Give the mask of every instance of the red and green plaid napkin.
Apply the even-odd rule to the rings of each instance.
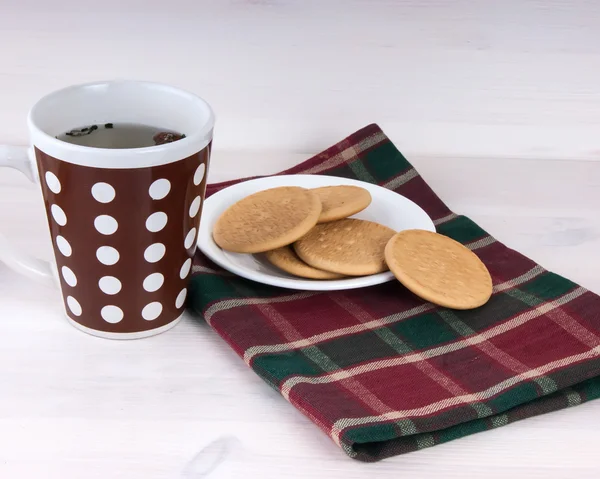
[[[576,405],[600,397],[600,297],[541,266],[499,242],[471,220],[450,211],[376,124],[368,126],[284,174],[307,173],[347,177],[378,184],[404,195],[420,205],[434,219],[438,232],[456,239],[478,254],[493,276],[494,293],[489,303],[475,310],[459,311],[437,307],[416,297],[395,281],[369,288],[335,292],[300,292],[265,286],[228,274],[197,253],[189,303],[255,372],[333,439],[349,456],[367,462],[428,447],[536,415]],[[208,186],[208,195],[235,182]]]

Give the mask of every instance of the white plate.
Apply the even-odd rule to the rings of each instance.
[[[271,265],[261,255],[239,254],[224,251],[215,243],[212,237],[213,226],[224,210],[234,203],[249,195],[262,190],[282,186],[300,186],[306,188],[313,188],[334,185],[353,185],[362,187],[368,190],[373,198],[369,207],[352,217],[373,221],[387,226],[397,231],[408,229],[420,229],[435,231],[435,227],[431,219],[420,207],[410,200],[390,190],[369,183],[338,177],[319,175],[283,175],[250,180],[228,187],[211,196],[204,203],[198,240],[198,248],[211,260],[225,269],[239,276],[265,284],[291,289],[321,291],[359,288],[383,283],[394,279],[391,271],[367,276],[336,280],[320,280],[302,279],[286,273]]]

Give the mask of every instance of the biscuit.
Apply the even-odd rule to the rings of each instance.
[[[370,193],[365,189],[360,187],[347,185],[341,185],[339,186],[331,186],[316,188],[312,190],[318,195],[322,205],[322,211],[317,223],[323,223],[342,219],[358,213],[368,207],[372,200]]]
[[[213,238],[217,245],[225,250],[238,253],[260,253],[291,244],[305,234],[317,223],[321,210],[321,204],[317,194],[308,189],[293,187],[279,187],[261,191],[246,197],[227,208],[217,220],[213,229]]]
[[[421,230],[407,230],[398,233],[390,240],[385,249],[385,258],[390,269],[398,280],[409,290],[423,299],[440,306],[456,309],[473,309],[485,304],[492,294],[492,281],[489,271],[477,255],[461,244],[450,238],[437,233]]]
[[[308,264],[316,268],[350,276],[360,276],[380,273],[388,270],[384,257],[385,245],[396,232],[385,226],[373,222],[356,219],[343,219],[335,222],[319,224],[294,244],[294,248],[299,257]]]
[[[339,279],[345,277],[343,275],[318,269],[308,265],[301,260],[290,246],[285,246],[280,248],[266,252],[265,256],[270,263],[282,270],[291,274],[305,278],[322,280]]]

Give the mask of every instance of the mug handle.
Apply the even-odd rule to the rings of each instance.
[[[46,284],[50,285],[54,284],[51,264],[47,261],[41,260],[26,254],[16,248],[0,233],[0,260],[15,271]],[[13,168],[23,173],[31,182],[36,183],[36,176],[32,167],[32,162],[29,157],[30,152],[27,148],[3,145],[0,145],[0,167],[6,167]]]

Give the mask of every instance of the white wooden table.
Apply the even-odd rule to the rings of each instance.
[[[600,294],[600,14],[600,3],[593,1],[369,1],[152,1],[50,2],[23,0],[0,4],[0,143],[26,144],[25,112],[38,96],[59,86],[102,78],[127,77],[164,81],[194,90],[213,103],[218,117],[210,181],[277,171],[298,162],[370,122],[377,121],[443,199],[457,212],[468,214],[496,237],[542,264]],[[57,292],[20,277],[0,264],[0,478],[231,478],[236,477],[419,478],[597,478],[600,473],[598,456],[600,400],[374,464],[362,464],[347,458],[326,436],[253,374],[207,326],[189,317],[169,333],[140,341],[118,342],[93,338],[75,330],[63,318]],[[0,171],[0,230],[21,246],[46,259],[50,253],[40,197],[35,189],[13,171]]]

